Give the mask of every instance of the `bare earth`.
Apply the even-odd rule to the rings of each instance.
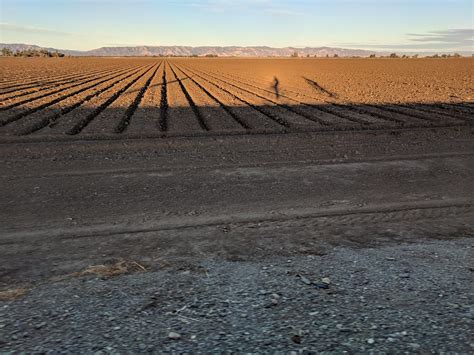
[[[354,352],[387,351],[471,353],[474,349],[473,326],[474,144],[472,126],[474,110],[472,80],[474,59],[354,60],[99,58],[25,59],[1,59],[0,105],[0,351],[75,352],[228,351],[269,352],[277,350]],[[179,339],[170,339],[170,332],[179,333]]]

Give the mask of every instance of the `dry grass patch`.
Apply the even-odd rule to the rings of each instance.
[[[77,272],[72,275],[75,277],[79,277],[93,275],[104,278],[108,278],[130,273],[147,271],[145,267],[134,261],[125,260],[121,260],[111,264],[105,264],[89,266],[84,270]]]
[[[28,291],[28,289],[24,288],[18,288],[16,289],[12,289],[8,290],[0,291],[0,301],[12,301],[16,300],[25,295]]]

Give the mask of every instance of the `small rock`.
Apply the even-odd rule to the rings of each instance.
[[[297,334],[296,334],[292,336],[291,339],[294,343],[299,344],[301,343],[301,336]]]
[[[374,344],[375,342],[376,341],[372,338],[368,338],[370,339],[367,339],[367,343],[370,344]]]
[[[302,282],[306,284],[306,285],[310,285],[311,283],[311,281],[307,278],[301,275],[298,275]]]
[[[147,349],[147,346],[145,345],[146,344],[140,343],[138,347],[139,347],[139,349],[143,351]]]
[[[274,293],[271,295],[273,299],[279,300],[281,297],[279,294]]]
[[[407,273],[402,273],[404,274],[400,274],[399,277],[402,278],[410,278],[410,275]]]
[[[171,332],[168,334],[168,338],[173,340],[177,340],[181,339],[181,335],[177,333],[173,332]]]
[[[323,289],[327,289],[329,288],[329,284],[321,282],[315,282],[314,285],[318,288]]]
[[[45,322],[44,322],[37,324],[35,327],[36,329],[40,329],[44,327],[44,325],[45,327],[47,323]]]
[[[324,278],[323,279],[322,277],[321,282],[328,284],[328,285],[332,283],[331,282],[330,278],[326,277]]]

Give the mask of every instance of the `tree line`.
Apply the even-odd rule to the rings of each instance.
[[[1,51],[1,55],[7,57],[62,57],[66,56],[64,54],[57,51],[49,51],[45,49],[41,49],[37,50],[36,49],[22,50],[12,51],[11,49],[7,48],[3,48]]]

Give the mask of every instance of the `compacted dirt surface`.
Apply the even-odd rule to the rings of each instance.
[[[473,325],[474,156],[472,85],[472,59],[367,60],[205,59],[125,58],[67,58],[63,59],[1,59],[0,98],[0,351],[93,353],[150,352],[277,352],[446,352],[469,353],[474,352]]]

